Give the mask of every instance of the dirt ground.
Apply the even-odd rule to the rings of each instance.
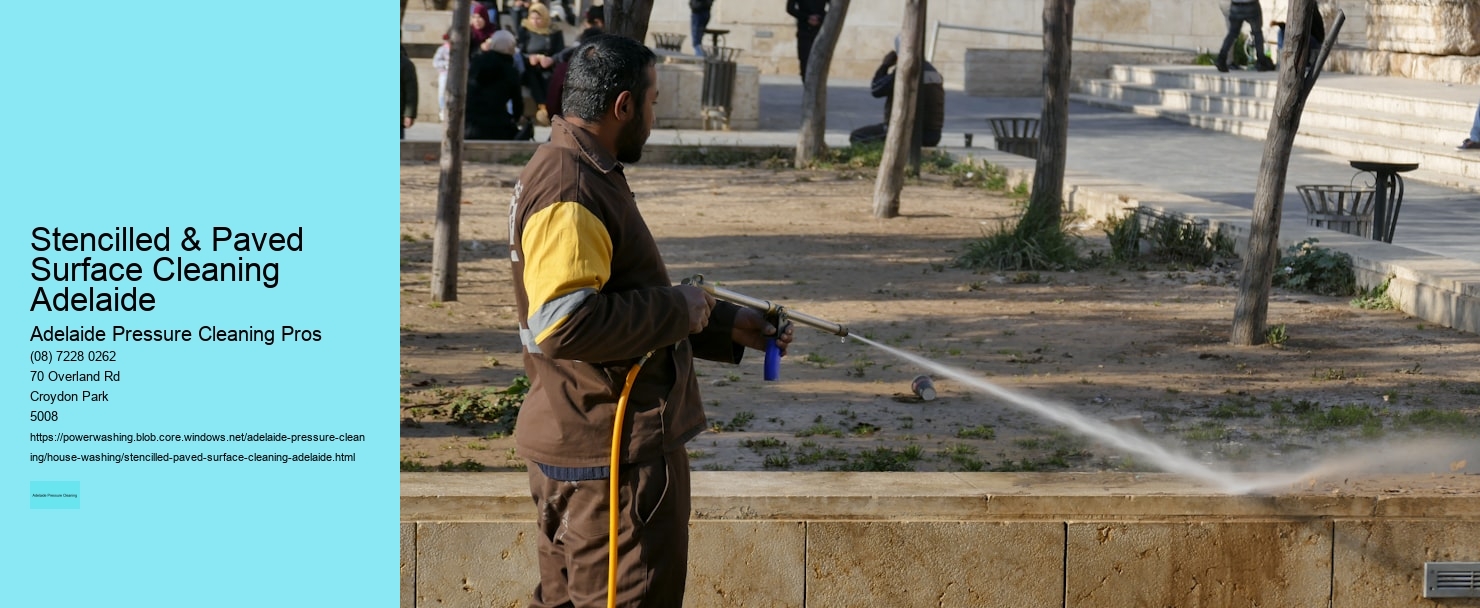
[[[1118,265],[1059,272],[980,274],[951,265],[966,243],[1018,211],[1011,197],[971,187],[955,188],[930,175],[904,189],[899,219],[872,218],[873,172],[636,165],[628,177],[675,280],[698,273],[733,290],[846,325],[852,332],[962,370],[1007,389],[1058,404],[1220,468],[1245,471],[1295,466],[1336,450],[1382,454],[1390,464],[1409,451],[1426,465],[1471,473],[1461,458],[1406,442],[1411,435],[1457,437],[1460,445],[1480,445],[1480,340],[1391,311],[1358,309],[1345,299],[1277,291],[1269,306],[1269,323],[1287,326],[1284,347],[1233,347],[1228,341],[1236,294],[1237,260],[1195,270]],[[779,382],[763,382],[759,352],[736,367],[701,361],[698,367],[711,427],[690,444],[694,467],[706,470],[1155,470],[1155,463],[1067,431],[1035,414],[935,374],[938,398],[925,402],[911,394],[911,379],[929,372],[865,345],[799,326]],[[466,166],[457,302],[431,304],[429,287],[438,173],[436,164],[410,163],[402,166],[402,470],[523,470],[504,426],[449,424],[451,406],[461,396],[509,385],[522,371],[507,255],[507,212],[517,165]],[[1086,248],[1104,250],[1104,233],[1082,223]]]

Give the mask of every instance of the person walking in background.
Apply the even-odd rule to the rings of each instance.
[[[702,43],[704,34],[710,21],[713,0],[689,0],[689,5],[691,12],[691,28],[692,46],[696,55],[701,57],[705,56]]]
[[[1229,72],[1228,60],[1229,54],[1244,24],[1249,24],[1256,54],[1256,70],[1261,71],[1269,71],[1274,69],[1273,62],[1265,55],[1263,34],[1261,28],[1263,23],[1261,6],[1258,0],[1231,0],[1227,16],[1228,28],[1224,40],[1216,57],[1214,65],[1219,72]]]
[[[826,13],[828,0],[788,0],[787,11],[796,21],[797,27],[797,48],[801,77],[805,84],[808,60],[814,41],[821,28]]]
[[[1476,113],[1469,136],[1456,148],[1462,150],[1475,150],[1480,149],[1480,106],[1477,106]]]
[[[922,125],[922,147],[932,147],[938,145],[942,134],[944,119],[944,98],[943,78],[932,64],[923,60],[921,82],[917,95],[915,118]],[[899,39],[895,40],[896,50],[887,53],[871,81],[871,95],[876,98],[885,98],[883,123],[864,126],[850,132],[850,145],[885,141],[891,117]]]
[[[573,27],[576,23],[576,10],[571,3],[571,0],[559,0],[559,3],[552,2],[549,4],[552,9],[552,19],[557,17],[568,25]],[[553,14],[557,8],[559,9],[557,16]]]
[[[790,328],[779,330],[754,309],[718,301],[693,285],[674,285],[625,176],[625,164],[638,162],[653,126],[658,87],[654,52],[631,38],[603,34],[578,48],[569,68],[563,116],[553,120],[551,141],[539,147],[519,176],[510,205],[510,255],[524,366],[532,383],[516,422],[515,443],[525,462],[539,530],[533,535],[540,576],[529,606],[606,606],[608,583],[608,514],[618,515],[615,605],[676,608],[684,605],[691,510],[690,466],[685,445],[708,425],[694,367],[695,357],[738,364],[746,348],[764,349],[766,337],[774,337],[783,354],[791,342]],[[621,424],[619,470],[610,469],[617,405],[625,394],[630,401]],[[609,505],[610,482],[618,486],[621,504]]]
[[[401,123],[400,138],[404,140],[405,130],[414,124],[418,109],[418,86],[416,70],[403,44],[400,51],[401,63],[401,82],[400,86],[401,106]]]

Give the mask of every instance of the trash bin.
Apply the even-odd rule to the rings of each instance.
[[[1307,212],[1307,225],[1314,227],[1325,228],[1359,236],[1371,238],[1373,225],[1373,203],[1376,189],[1344,185],[1296,185],[1297,190],[1303,199]]]
[[[715,46],[705,46],[704,73],[701,104],[704,130],[709,130],[712,124],[717,123],[725,130],[729,130],[729,120],[735,83],[736,71],[736,59],[741,49]]]
[[[682,50],[682,46],[685,36],[681,34],[661,32],[652,33],[654,39],[656,48],[664,50],[678,52]]]
[[[997,150],[1036,159],[1038,151],[1039,120],[1032,118],[989,118],[988,121],[993,131]]]

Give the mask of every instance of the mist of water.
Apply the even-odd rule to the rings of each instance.
[[[1012,406],[1128,453],[1141,457],[1151,466],[1202,481],[1225,493],[1240,494],[1291,486],[1299,482],[1321,476],[1366,470],[1377,463],[1393,463],[1401,454],[1438,453],[1426,448],[1368,451],[1366,457],[1349,455],[1328,460],[1304,471],[1293,473],[1233,473],[1213,469],[1184,454],[1170,450],[1146,437],[1114,427],[1103,421],[1086,416],[1065,405],[1040,400],[1002,387],[987,381],[968,371],[956,368],[855,335],[849,335],[854,339],[884,351],[895,357],[982,393],[990,395]],[[1411,458],[1416,465],[1423,458]]]

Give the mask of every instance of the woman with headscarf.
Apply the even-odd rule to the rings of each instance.
[[[491,19],[488,7],[479,2],[473,2],[473,12],[470,24],[470,55],[476,54],[482,46],[498,29]]]
[[[520,88],[519,75],[514,64],[515,39],[511,33],[499,29],[483,43],[470,62],[465,130],[465,138],[471,140],[514,140],[518,131],[515,119],[523,114],[523,100]]]
[[[528,87],[530,94],[538,109],[536,116],[539,123],[549,119],[546,107],[547,93],[555,62],[555,56],[565,48],[563,36],[561,32],[552,28],[547,6],[541,3],[533,3],[529,9],[529,15],[523,23],[523,28],[518,38],[519,48],[527,64],[524,69],[524,84]],[[538,119],[541,114],[545,116],[544,120]]]

